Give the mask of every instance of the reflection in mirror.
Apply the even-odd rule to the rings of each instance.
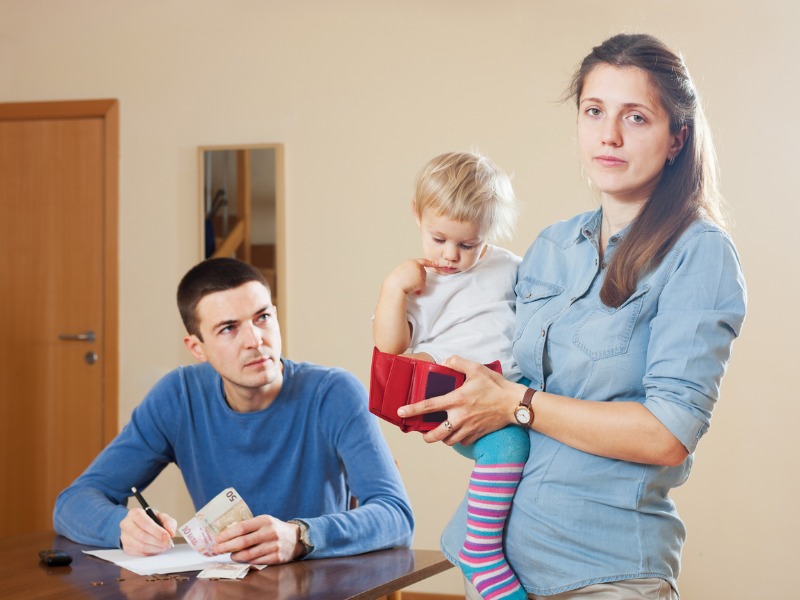
[[[283,329],[284,347],[286,341],[284,305],[283,239],[283,147],[280,143],[248,146],[200,147],[202,183],[202,206],[203,228],[201,237],[203,257],[234,256],[261,269],[270,285],[274,302],[278,308],[278,317]]]

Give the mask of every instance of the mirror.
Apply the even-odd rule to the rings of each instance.
[[[234,256],[259,268],[271,286],[273,302],[276,306],[286,349],[286,337],[283,205],[283,147],[280,143],[238,146],[212,146],[199,148],[201,170],[201,257]]]

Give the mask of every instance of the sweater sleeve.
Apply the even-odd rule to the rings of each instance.
[[[323,432],[337,453],[344,469],[348,487],[358,501],[358,507],[352,510],[310,518],[301,518],[308,524],[310,539],[314,549],[307,555],[310,559],[360,554],[365,552],[395,547],[410,547],[414,524],[411,507],[396,465],[378,426],[377,419],[368,412],[366,391],[361,383],[352,375],[340,370],[331,370],[327,384],[321,387],[322,398],[321,411]]]
[[[170,420],[167,415],[172,414],[179,391],[178,385],[179,377],[174,372],[161,380],[133,412],[130,421],[117,436],[76,480],[57,497],[53,515],[53,524],[56,532],[76,542],[105,547],[120,548],[120,523],[128,513],[127,500],[131,495],[132,485],[143,491],[174,457],[166,425]],[[173,427],[177,424],[177,419],[172,419]]]

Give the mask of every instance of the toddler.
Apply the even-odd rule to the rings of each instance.
[[[508,176],[480,154],[459,152],[439,155],[424,166],[417,179],[412,211],[422,235],[422,258],[408,259],[391,271],[382,284],[373,322],[374,345],[381,351],[439,363],[454,354],[485,364],[500,359],[504,376],[515,380],[521,377],[510,352],[515,322],[515,285],[520,257],[488,242],[511,234],[516,216],[513,190]],[[467,537],[459,556],[460,568],[484,598],[521,600],[528,598],[503,553],[503,531],[514,494],[528,456],[530,444],[527,430],[513,425],[487,435],[468,446],[455,444],[456,451],[476,461],[469,483]],[[448,420],[443,423],[449,431],[454,427]]]

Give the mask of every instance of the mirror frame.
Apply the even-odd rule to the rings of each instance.
[[[205,170],[204,153],[208,151],[228,151],[270,149],[275,152],[275,194],[276,244],[275,253],[277,296],[272,299],[277,308],[278,320],[281,328],[283,355],[287,353],[287,306],[286,297],[287,286],[285,240],[285,198],[284,145],[279,143],[262,143],[264,144],[212,145],[198,147],[199,181],[199,239],[198,256],[200,261],[205,260]]]

